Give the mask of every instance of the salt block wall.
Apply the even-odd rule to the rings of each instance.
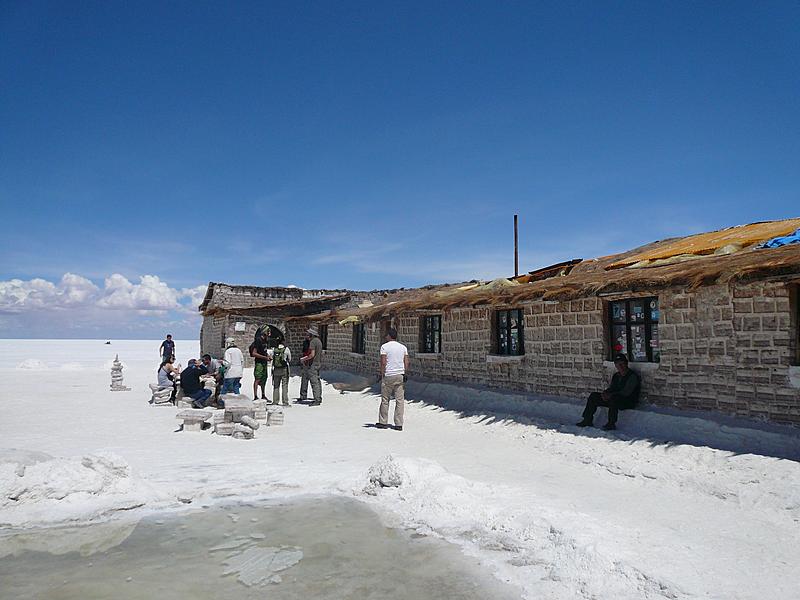
[[[675,288],[659,292],[661,353],[661,363],[631,363],[643,378],[643,401],[660,405],[709,410],[784,423],[800,424],[800,390],[790,384],[790,370],[797,357],[797,324],[788,286],[783,283],[758,283],[746,285],[716,285],[693,291]],[[412,376],[581,399],[590,391],[604,388],[614,370],[609,359],[607,324],[608,303],[616,297],[556,301],[533,301],[514,306],[459,308],[442,313],[442,354],[419,353],[419,313],[401,315],[392,321],[398,332],[398,339],[409,347]],[[337,368],[369,375],[377,374],[383,327],[380,323],[366,324],[366,354],[352,353],[352,326],[329,325],[324,368]],[[523,308],[525,323],[525,355],[518,358],[492,355],[492,325],[495,310],[502,308]]]

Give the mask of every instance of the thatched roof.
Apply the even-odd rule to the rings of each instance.
[[[773,237],[762,233],[750,240],[751,247],[731,253],[691,255],[683,254],[672,263],[643,266],[641,256],[663,256],[686,246],[687,238],[658,241],[625,253],[572,263],[570,272],[563,275],[525,283],[504,279],[484,284],[455,286],[430,290],[409,290],[368,307],[335,309],[326,313],[304,317],[322,321],[341,321],[351,316],[361,321],[373,321],[413,311],[442,310],[457,307],[481,305],[512,305],[533,299],[554,300],[568,300],[617,293],[647,293],[674,286],[691,288],[733,281],[747,282],[775,277],[787,281],[800,281],[800,243],[772,249],[756,249],[754,243]],[[795,224],[794,220],[778,222],[783,226],[767,228],[769,232],[785,230]],[[704,244],[702,252],[708,252],[708,245]],[[620,268],[621,264],[636,265]]]

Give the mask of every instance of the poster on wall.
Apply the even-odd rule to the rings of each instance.
[[[627,337],[626,330],[625,326],[613,326],[613,347],[614,353],[623,353],[627,354]]]
[[[647,361],[647,352],[645,344],[645,335],[644,326],[639,325],[631,327],[631,341],[632,345],[631,352],[631,359],[634,361]]]
[[[612,305],[612,319],[615,321],[622,321],[624,322],[626,314],[625,309],[625,302],[613,302]]]
[[[244,322],[236,322],[235,324],[234,331],[237,332],[242,332],[246,331],[246,323]]]
[[[635,301],[631,303],[631,321],[638,322],[644,321],[644,301]]]
[[[659,334],[658,325],[653,325],[651,329],[651,339],[650,343],[653,360],[655,362],[660,362],[660,355]]]
[[[659,308],[657,299],[650,300],[650,309],[651,317],[650,317],[652,321],[659,321]]]

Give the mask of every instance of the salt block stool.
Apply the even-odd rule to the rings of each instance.
[[[201,409],[183,409],[176,414],[176,418],[183,420],[183,431],[202,431],[202,423],[204,422],[212,416],[212,412]]]
[[[248,399],[234,398],[229,399],[225,398],[225,421],[228,422],[240,423],[242,417],[247,416],[252,418],[254,417],[255,409],[252,402]]]

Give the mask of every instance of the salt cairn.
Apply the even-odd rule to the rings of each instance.
[[[130,387],[124,386],[123,383],[123,376],[122,374],[123,366],[120,362],[117,354],[111,368],[111,383],[110,387],[111,391],[130,391]]]

